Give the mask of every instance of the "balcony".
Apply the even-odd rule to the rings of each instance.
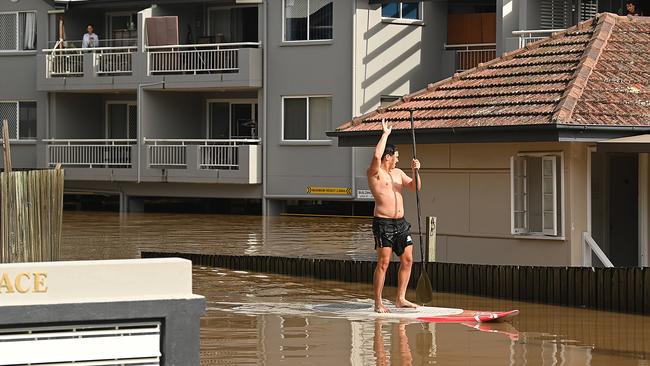
[[[151,171],[157,171],[164,172],[165,180],[171,182],[193,182],[247,184],[261,184],[261,139],[145,139],[147,168]]]
[[[445,50],[455,52],[454,58],[455,72],[460,72],[468,70],[478,66],[480,64],[496,58],[496,43],[478,43],[476,44],[453,44],[445,45]]]
[[[241,42],[239,43],[225,43],[159,46],[146,47],[146,72],[149,77],[162,76],[171,88],[175,86],[181,88],[188,87],[215,86],[252,87],[257,88],[262,86],[262,54],[259,42]]]
[[[66,170],[66,178],[74,180],[109,180],[132,181],[136,179],[135,167],[137,163],[135,156],[137,140],[133,139],[49,139],[43,141],[47,143],[46,162],[48,167],[54,167],[60,163]]]
[[[43,91],[120,90],[136,89],[138,84],[165,80],[167,88],[225,88],[229,87],[246,88],[258,88],[262,86],[262,54],[259,43],[247,42],[243,43],[225,43],[182,45],[146,47],[143,53],[134,46],[124,46],[88,48],[61,48],[45,49],[39,57],[39,64],[44,65],[44,73],[39,73],[38,89]]]

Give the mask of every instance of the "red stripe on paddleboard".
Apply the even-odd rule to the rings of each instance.
[[[462,323],[471,322],[488,322],[502,320],[518,315],[519,311],[518,310],[514,310],[503,312],[494,312],[476,311],[466,310],[459,314],[443,316],[429,317],[418,317],[417,320],[428,322],[464,322]]]

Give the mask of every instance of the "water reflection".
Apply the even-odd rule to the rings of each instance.
[[[374,259],[374,252],[370,220],[364,219],[346,218],[342,219],[302,217],[273,217],[184,214],[134,213],[125,214],[98,212],[65,212],[63,220],[62,256],[67,259],[79,259],[136,258],[142,250],[232,255],[262,255],[367,259]]]
[[[340,301],[371,301],[372,286],[322,281],[269,274],[259,279],[259,274],[222,270],[196,269],[195,274],[195,291],[208,297],[209,309],[202,323],[202,359],[205,364],[236,364],[345,365],[601,365],[646,365],[645,360],[650,354],[649,333],[650,321],[648,317],[592,311],[448,294],[435,294],[436,305],[480,309],[520,308],[521,314],[510,323],[482,324],[440,324],[380,319],[348,318],[344,315],[315,311],[311,305],[333,303]],[[387,288],[390,294],[395,288]]]

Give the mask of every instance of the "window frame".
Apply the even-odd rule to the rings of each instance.
[[[309,14],[310,7],[309,6],[311,0],[304,0],[307,1],[307,39],[303,40],[287,40],[286,33],[286,0],[282,0],[282,42],[288,44],[299,44],[301,43],[316,44],[320,43],[329,44],[334,40],[334,10],[333,8],[332,21],[332,37],[327,39],[315,39],[317,40],[310,39]],[[330,0],[332,1],[332,8],[334,5],[334,0]]]
[[[126,126],[127,136],[130,132],[130,123],[128,118],[129,114],[129,107],[134,106],[136,107],[136,136],[132,137],[127,137],[128,140],[138,140],[137,125],[137,113],[138,104],[136,100],[106,100],[105,105],[104,132],[105,139],[110,140],[109,136],[110,130],[109,126],[110,124],[109,115],[110,105],[126,105],[127,115]]]
[[[560,151],[545,151],[543,152],[519,152],[510,157],[510,166],[509,170],[510,178],[510,219],[511,235],[518,237],[528,237],[565,240],[565,193],[564,170],[564,152]],[[542,189],[540,197],[540,206],[542,210],[542,228],[540,232],[529,232],[530,222],[528,208],[528,168],[526,163],[526,182],[524,186],[524,192],[527,198],[524,203],[526,215],[524,221],[525,223],[523,228],[515,226],[515,160],[518,158],[529,158],[537,157],[542,159],[541,185]],[[554,158],[555,172],[553,179],[555,188],[554,197],[554,209],[555,231],[550,231],[544,228],[543,222],[544,208],[543,200],[544,196],[543,187],[544,180],[543,167],[545,159]],[[560,219],[558,223],[558,215]]]
[[[30,138],[26,138],[20,139],[20,103],[35,103],[36,107],[35,106],[36,114],[36,130],[38,135],[38,100],[0,100],[0,103],[15,103],[16,107],[16,138],[10,138],[9,140],[12,142],[16,142],[25,141],[34,142],[38,140],[38,137],[36,136]],[[2,121],[0,119],[0,129],[2,125]]]
[[[403,18],[402,9],[403,11],[403,3],[412,1],[400,1],[398,2],[394,2],[399,4],[399,17],[383,17],[383,8],[384,4],[382,3],[380,7],[380,10],[382,22],[396,23],[409,24],[416,24],[421,25],[424,21],[424,1],[418,1],[418,12],[419,17],[416,19],[407,18]]]
[[[35,45],[34,49],[25,50],[20,48],[20,19],[19,15],[22,13],[34,13],[35,20],[36,34],[37,37],[38,33],[38,25],[37,27],[38,19],[38,12],[35,10],[24,10],[20,11],[0,11],[0,15],[12,14],[16,16],[16,49],[0,49],[0,55],[8,53],[36,53],[38,48],[35,39]]]
[[[206,99],[205,120],[206,121],[205,132],[206,139],[210,140],[211,128],[211,121],[210,108],[213,103],[228,103],[228,122],[229,136],[228,140],[238,139],[242,139],[241,137],[233,138],[232,133],[232,105],[251,105],[251,112],[254,117],[256,112],[259,113],[259,101],[255,99],[233,99],[211,98]],[[260,139],[259,121],[258,119],[257,137],[250,137],[251,140]]]
[[[334,99],[332,95],[305,95],[301,96],[291,95],[286,96],[282,96],[281,107],[281,144],[292,145],[292,144],[303,145],[301,144],[316,145],[323,144],[330,145],[333,141],[330,139],[309,139],[309,131],[310,98],[330,98],[332,109],[333,111],[333,101]],[[306,99],[306,135],[307,133],[306,139],[285,139],[284,133],[285,131],[285,99]],[[331,126],[331,120],[330,122],[330,128]]]

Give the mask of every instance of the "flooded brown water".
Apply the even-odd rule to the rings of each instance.
[[[369,302],[373,290],[370,285],[340,283],[268,274],[194,267],[194,292],[206,296],[208,310],[201,321],[201,365],[208,365],[551,365],[650,365],[650,317],[543,305],[443,293],[434,294],[436,306],[488,310],[519,309],[522,313],[510,323],[478,326],[474,324],[433,324],[367,319],[354,319],[312,311],[309,305],[335,303],[343,301]],[[79,213],[65,212],[63,259],[92,259],[137,258],[141,249],[229,254],[254,254],[296,256],[372,258],[372,244],[368,220],[281,217],[265,219],[260,217],[199,215]],[[395,288],[387,288],[384,295],[389,299],[395,296]]]

